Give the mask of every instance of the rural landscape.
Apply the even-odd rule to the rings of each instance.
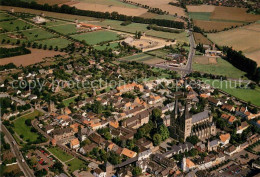
[[[0,97],[1,141],[0,176],[7,177],[133,177],[145,176],[156,177],[259,177],[260,171],[260,2],[256,0],[217,1],[203,0],[199,1],[189,0],[9,0],[0,1]]]

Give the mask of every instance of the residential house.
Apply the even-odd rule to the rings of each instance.
[[[70,148],[72,149],[76,149],[76,150],[80,147],[80,143],[78,139],[76,137],[74,140],[73,138],[70,142]]]
[[[227,134],[222,134],[219,136],[220,140],[220,143],[223,145],[225,145],[229,143],[230,139],[231,138],[230,133],[225,133]]]
[[[236,134],[243,134],[241,133],[249,127],[249,124],[245,121],[241,123],[241,124],[237,129]]]

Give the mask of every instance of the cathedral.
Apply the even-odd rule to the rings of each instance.
[[[178,104],[178,99],[177,101],[176,99],[175,104],[174,116],[171,116],[171,125],[173,132],[174,138],[181,139],[183,139],[183,141],[186,141],[186,138],[190,136],[196,135],[200,140],[204,140],[209,138],[211,135],[215,136],[216,134],[216,127],[212,119],[211,113],[209,110],[205,110],[202,112],[192,115],[190,113],[188,108],[188,104],[186,103],[185,109],[181,112],[179,111]]]

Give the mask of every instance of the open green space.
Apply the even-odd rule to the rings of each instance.
[[[113,49],[119,48],[117,47],[119,46],[118,42],[113,42],[115,43],[109,43],[109,46],[108,44],[100,45],[95,46],[94,48],[98,50]]]
[[[68,22],[60,20],[53,19],[51,20],[50,18],[50,20],[46,22],[45,26],[48,27],[59,25],[62,25],[68,23]]]
[[[13,20],[5,21],[0,22],[0,27],[5,30],[9,32],[23,30],[25,30],[29,28],[35,28],[35,26],[29,24],[21,20],[15,19],[17,20]]]
[[[55,37],[56,37],[56,35],[41,29],[34,29],[30,30],[22,31],[21,34],[23,34],[26,38],[27,40],[31,42],[36,40],[40,40],[49,39]]]
[[[60,33],[68,35],[66,34],[73,34],[77,33],[78,30],[77,29],[75,24],[61,24],[63,25],[59,25],[50,27],[49,28],[54,30]]]
[[[74,102],[77,97],[78,96],[74,96],[74,97],[69,98],[62,101],[65,106],[69,106],[70,103]]]
[[[208,20],[206,21],[210,20],[211,13],[209,12],[189,12],[189,17],[195,20]]]
[[[107,20],[103,20],[105,21],[100,22],[102,21],[85,22],[88,23],[89,23],[97,25],[104,27],[106,27],[110,26],[112,30],[113,29],[117,30],[131,33],[136,33],[134,32],[139,31],[143,32],[147,31],[147,26],[149,25],[145,24],[137,23],[132,23],[126,26],[122,26],[123,21]]]
[[[166,56],[171,52],[166,49],[158,49],[156,50],[155,50],[147,52],[149,54],[151,54],[161,58],[170,58]]]
[[[85,40],[87,44],[93,45],[103,42],[118,40],[119,40],[119,38],[118,34],[110,31],[99,31],[95,32],[90,32],[82,34],[72,35],[71,37],[73,38],[81,41]]]
[[[5,13],[0,13],[0,21],[9,20],[15,19],[16,18]]]
[[[42,114],[39,111],[35,110],[34,112],[27,114],[18,118],[14,121],[14,130],[19,136],[21,135],[24,137],[20,138],[24,140],[24,141],[29,140],[32,142],[37,140],[39,137],[39,135],[35,132],[31,132],[31,130],[32,126],[27,126],[25,123],[25,121],[29,119],[29,120],[33,120],[36,116],[40,116]]]
[[[160,31],[148,30],[150,31],[146,31],[146,35],[148,35],[161,38],[170,39],[174,39],[178,41],[176,42],[184,42],[188,43],[189,42],[188,35],[186,32],[176,33],[164,32]]]
[[[54,38],[50,40],[49,39],[37,41],[35,41],[36,43],[44,45],[48,45],[46,46],[49,47],[52,45],[53,47],[58,46],[59,50],[61,48],[63,48],[67,47],[71,42],[72,44],[72,42],[66,39],[62,38]]]
[[[12,34],[0,34],[0,40],[1,42],[4,38],[7,42],[9,39],[10,43],[10,44],[14,42],[15,44],[18,39],[10,37],[10,36],[7,35],[14,35]],[[27,41],[24,39],[19,39],[21,42],[23,41]]]
[[[60,160],[63,162],[67,161],[73,158],[73,156],[65,152],[61,149],[57,147],[50,147],[52,148],[48,148],[48,152],[49,151],[54,155]]]
[[[207,73],[215,75],[221,75],[225,76],[229,78],[242,78],[246,79],[244,76],[246,73],[238,69],[231,64],[227,61],[223,59],[219,58],[217,58],[217,63],[215,64],[205,64],[195,63],[193,60],[192,67],[194,71],[198,71],[203,73]]]
[[[144,53],[140,53],[142,54],[138,54],[134,55],[121,58],[121,60],[128,61],[136,61],[147,58],[153,58],[151,56]]]
[[[226,92],[238,98],[248,102],[250,101],[253,104],[260,106],[260,87],[257,86],[255,90],[248,88],[249,89],[241,88],[236,88],[239,87],[239,82],[229,81],[224,81],[208,79],[202,79],[205,83],[209,84],[213,87],[217,88]]]
[[[70,173],[71,172],[73,172],[79,169],[86,167],[87,165],[85,162],[76,158],[75,158],[70,161],[66,162],[67,166],[68,165]]]

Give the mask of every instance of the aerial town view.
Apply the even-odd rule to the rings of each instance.
[[[0,5],[0,144],[0,177],[223,177],[260,177],[260,0],[1,0]]]

